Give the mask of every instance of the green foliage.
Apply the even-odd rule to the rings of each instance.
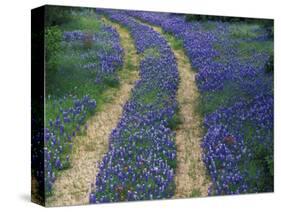
[[[224,17],[196,16],[188,16],[185,18],[189,21],[201,21],[200,25],[211,31],[213,26],[209,24],[211,20],[218,21],[226,21],[230,22],[228,37],[222,37],[222,39],[235,40],[234,45],[227,48],[218,43],[213,46],[219,53],[219,55],[225,55],[230,48],[232,48],[236,51],[234,56],[242,63],[249,61],[254,53],[269,54],[271,55],[265,66],[266,73],[273,73],[274,64],[273,51],[273,39],[261,40],[254,39],[266,32],[273,37],[273,20],[232,18]],[[249,187],[258,189],[248,192],[267,191],[273,191],[274,175],[273,146],[272,141],[273,136],[271,131],[262,129],[254,123],[247,123],[243,122],[243,126],[239,129],[243,129],[242,135],[246,147],[244,151],[251,150],[251,154],[246,154],[239,164],[239,169],[246,176],[245,178]],[[206,92],[202,92],[198,100],[197,112],[203,117],[213,112],[217,109],[223,107],[227,107],[236,102],[238,96],[246,101],[250,99],[251,94],[237,86],[230,81],[226,81],[223,89],[215,92],[210,91]],[[222,63],[228,63],[229,58],[223,61],[222,57],[217,57],[216,60]],[[264,66],[263,62],[257,60],[253,63],[258,67]],[[231,129],[232,124],[235,125],[235,120],[228,121],[229,131],[236,129]],[[230,190],[236,191],[237,185],[234,184],[230,186]],[[263,134],[265,139],[261,141],[261,136],[257,136],[257,132]],[[264,76],[263,80],[272,80],[268,74],[268,78]]]
[[[156,47],[153,47],[149,48],[145,49],[145,50],[142,54],[142,58],[151,57],[159,58],[160,57],[160,53],[158,49]]]
[[[254,39],[249,41],[249,38],[255,38],[259,36],[264,33],[263,26],[260,22],[253,22],[235,23],[230,23],[229,31],[228,35],[228,39],[237,39],[238,43],[237,41],[231,48],[235,49],[236,54],[235,56],[240,59],[241,63],[249,61],[252,57],[253,53],[269,54],[272,55],[269,59],[268,63],[266,67],[267,72],[273,72],[273,40],[270,39],[262,41],[258,41]],[[214,50],[215,49],[222,55],[226,54],[229,48],[225,48],[220,44],[218,43],[213,45]],[[228,60],[223,60],[223,57],[217,57],[213,59],[222,63],[228,63]],[[256,67],[260,67],[263,65],[260,60],[253,61],[253,63]]]
[[[46,53],[46,75],[47,79],[46,88],[46,96],[50,95],[52,98],[46,100],[46,120],[55,119],[54,114],[57,114],[57,109],[53,107],[53,99],[56,100],[61,98],[69,94],[75,95],[79,98],[88,95],[96,100],[97,104],[96,110],[99,110],[103,104],[109,101],[109,96],[116,91],[115,90],[104,95],[104,91],[111,87],[118,87],[119,85],[118,79],[110,76],[106,77],[102,83],[95,83],[96,75],[96,70],[85,70],[83,67],[84,64],[93,63],[97,62],[94,54],[100,47],[107,51],[110,51],[110,45],[91,42],[90,39],[93,31],[98,31],[100,28],[101,22],[92,11],[84,10],[82,11],[71,8],[63,8],[59,7],[59,9],[70,16],[67,20],[63,20],[56,16],[53,19],[52,26],[45,27]],[[70,45],[62,40],[62,31],[67,31],[80,30],[88,34],[89,39],[87,39],[83,42],[74,42]],[[71,107],[71,101],[63,101],[65,105],[61,105],[62,108],[67,108]],[[83,60],[81,59],[81,55],[86,53],[92,54],[93,56]],[[57,11],[54,7],[49,7],[51,12]],[[60,23],[54,27],[54,23]],[[60,21],[55,21],[56,17]]]
[[[268,53],[272,54],[273,52],[273,42],[271,41],[265,41],[261,42],[255,41],[241,41],[237,46],[233,48],[238,48],[239,52],[238,52],[240,56],[245,57],[250,57],[253,53],[254,52],[264,53]]]
[[[52,27],[46,28],[45,34],[46,44],[46,53],[47,61],[51,56],[52,55],[60,53],[62,48],[61,49],[62,34],[61,30],[56,26],[54,26]]]
[[[62,23],[62,28],[67,31],[75,30],[80,29],[87,32],[87,33],[91,33],[99,31],[100,27],[100,21],[98,21],[94,14],[91,13],[86,15],[81,15],[80,13],[76,13],[72,16],[76,17],[70,22],[67,22],[63,24]]]
[[[45,32],[46,50],[46,60],[47,78],[48,79],[52,78],[53,74],[54,75],[58,68],[59,62],[59,55],[61,54],[62,50],[61,42],[62,40],[62,33],[60,29],[56,26],[54,26],[46,28]]]
[[[211,31],[215,29],[216,27],[216,22],[212,21],[205,21],[203,22],[202,23],[203,29],[207,31]]]
[[[79,10],[79,8],[66,7],[60,6],[46,6],[46,15],[45,22],[47,27],[53,26],[60,25],[64,24],[73,20],[71,12],[75,10]]]
[[[205,15],[196,15],[186,14],[188,15],[184,15],[187,22],[195,21],[199,21],[203,23],[203,24],[207,24],[210,21],[217,21],[224,22],[235,23],[242,24],[240,23],[249,24],[257,24],[264,28],[266,31],[269,37],[272,38],[274,37],[274,29],[273,20],[271,19],[256,19],[252,18],[236,17],[219,16]],[[211,27],[210,24],[209,27]]]
[[[146,92],[146,93],[142,95],[141,91],[140,94],[141,96],[138,97],[143,104],[150,104],[154,102],[154,100],[155,102],[157,97],[158,91],[159,90],[156,89],[152,90],[150,92]]]
[[[230,81],[229,83],[224,89],[220,91],[212,92],[213,91],[202,93],[202,94],[198,99],[196,110],[200,114],[204,117],[204,116],[213,112],[218,108],[220,107],[227,106],[233,102],[232,96],[233,97],[237,96],[237,91],[235,90],[233,85],[232,85]]]
[[[195,188],[193,188],[191,192],[190,197],[200,197],[201,195],[201,191],[199,189]]]
[[[196,15],[186,14],[188,15],[184,15],[187,22],[198,21],[202,22],[203,26],[207,24],[207,27],[213,27],[210,25],[208,26],[208,22],[211,23],[208,21],[216,21],[232,23],[238,23],[239,25],[244,24],[250,24],[258,25],[264,28],[270,38],[274,38],[274,21],[271,19],[256,19],[252,18],[236,17],[219,16],[203,15]]]
[[[247,180],[248,180],[250,184],[254,184],[258,189],[259,191],[263,191],[272,190],[273,186],[273,179],[274,175],[273,168],[273,159],[272,157],[273,153],[271,148],[271,150],[258,142],[253,142],[252,146],[254,151],[253,155],[256,157],[244,164],[244,170],[248,173],[246,181]],[[257,175],[259,180],[257,182]]]
[[[175,170],[176,170],[177,166],[177,160],[168,160],[167,162],[170,167]]]
[[[177,130],[179,127],[183,122],[182,118],[179,111],[179,109],[178,107],[175,113],[172,118],[168,120],[168,127],[173,130]]]
[[[165,36],[165,37],[170,44],[171,42],[172,48],[174,48],[176,50],[183,49],[183,40],[181,39],[176,38],[170,33],[164,32],[163,30],[163,32]]]
[[[239,23],[234,23],[236,24],[232,24],[229,29],[230,29],[230,33],[231,37],[236,38],[253,38],[257,36],[257,30],[261,27],[257,24]]]
[[[109,75],[107,76],[106,76],[103,82],[110,87],[115,87],[115,88],[119,86],[120,84],[120,80],[114,76],[113,75]]]
[[[129,55],[127,63],[124,65],[126,65],[126,69],[131,70],[135,68],[135,66],[133,62],[131,57]]]
[[[244,140],[247,147],[252,150],[253,157],[249,160],[249,158],[244,158],[240,168],[241,170],[245,170],[247,174],[246,180],[251,184],[255,185],[259,191],[265,191],[273,189],[274,167],[273,156],[273,143],[265,141],[261,142],[253,138],[254,134],[254,130],[256,127],[251,123],[245,123],[243,129],[244,127]],[[267,134],[272,132],[261,132]]]

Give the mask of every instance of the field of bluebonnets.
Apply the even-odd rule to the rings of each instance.
[[[132,66],[137,67],[139,78],[135,81],[127,99],[123,105],[122,113],[107,139],[107,150],[97,163],[97,172],[85,193],[89,203],[96,203],[173,198],[178,185],[174,178],[181,172],[177,168],[179,163],[176,139],[177,130],[183,118],[180,113],[182,106],[178,101],[177,92],[180,86],[185,83],[185,79],[180,78],[177,58],[174,53],[174,47],[182,50],[192,66],[192,70],[185,70],[196,72],[194,81],[199,92],[198,101],[188,103],[195,105],[197,114],[201,117],[202,136],[197,145],[202,149],[200,157],[206,170],[203,177],[210,181],[206,193],[211,196],[216,195],[239,194],[263,192],[272,192],[274,187],[273,152],[273,21],[252,19],[145,12],[55,7],[49,6],[47,12],[45,35],[46,45],[46,85],[44,141],[37,134],[33,135],[32,151],[33,175],[37,182],[39,189],[44,188],[46,198],[58,192],[53,188],[59,178],[64,179],[64,171],[72,168],[72,157],[74,145],[80,145],[77,138],[87,136],[90,120],[104,110],[106,104],[110,104],[107,94],[113,89],[117,98],[124,76],[122,72]],[[138,56],[137,64],[131,64],[124,55],[126,48],[116,25],[125,30],[132,40]],[[37,148],[44,142],[44,149],[40,152]],[[44,164],[37,159],[44,154]],[[188,196],[206,196],[200,193]],[[170,42],[169,37],[173,38],[172,48]],[[162,32],[157,31],[154,27],[158,27]]]

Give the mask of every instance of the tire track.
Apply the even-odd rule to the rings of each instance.
[[[208,195],[208,189],[210,182],[206,169],[202,160],[202,150],[200,146],[203,134],[201,123],[204,121],[196,111],[197,101],[198,103],[199,92],[196,85],[195,78],[195,73],[192,69],[190,62],[185,53],[182,47],[179,48],[172,44],[176,43],[176,38],[166,34],[160,27],[145,23],[137,19],[140,22],[148,25],[165,37],[173,52],[176,57],[180,80],[177,96],[180,110],[179,112],[181,119],[181,123],[176,131],[177,161],[177,166],[175,176],[175,182],[176,186],[174,198],[201,197]]]
[[[120,79],[120,87],[117,89],[111,89],[107,91],[105,95],[111,100],[104,105],[100,111],[99,111],[87,122],[88,128],[85,136],[79,136],[75,138],[75,143],[72,155],[71,156],[71,168],[61,172],[54,185],[54,194],[47,199],[47,206],[77,205],[89,203],[89,194],[91,190],[91,183],[96,181],[95,179],[98,172],[98,163],[107,151],[108,147],[108,138],[112,130],[116,125],[122,114],[123,106],[129,98],[131,89],[133,88],[135,82],[138,78],[138,69],[139,59],[134,46],[134,43],[128,31],[124,28],[113,22],[103,19],[104,22],[109,23],[116,29],[120,36],[121,44],[124,50],[124,65],[122,69],[119,73]]]

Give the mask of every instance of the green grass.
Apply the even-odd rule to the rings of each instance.
[[[47,66],[46,77],[46,95],[51,97],[46,99],[46,120],[50,119],[54,120],[59,111],[59,108],[71,108],[73,103],[70,98],[57,105],[57,107],[54,106],[54,102],[70,94],[81,98],[86,95],[89,95],[91,99],[95,99],[97,104],[95,111],[97,112],[103,109],[103,104],[110,103],[119,90],[120,84],[120,80],[131,80],[134,74],[132,70],[136,69],[137,64],[135,64],[132,55],[128,54],[126,59],[124,57],[124,65],[117,72],[120,79],[119,81],[116,77],[107,77],[100,83],[95,83],[96,73],[94,69],[85,70],[82,66],[84,64],[97,62],[97,58],[95,55],[98,49],[102,48],[106,51],[110,51],[111,47],[110,44],[104,43],[93,43],[90,49],[86,49],[82,42],[72,42],[71,45],[69,43],[60,41],[61,49],[56,56],[56,62],[58,65],[57,70],[53,71],[50,67]],[[84,11],[83,13],[79,12],[73,13],[70,21],[57,26],[61,32],[68,31],[78,30],[89,33],[94,33],[99,32],[101,24],[106,24],[91,11],[87,12]],[[146,56],[152,54],[157,56],[159,53],[157,49],[150,49],[150,51],[145,52]],[[81,59],[81,54],[88,53],[94,53],[85,59]],[[133,42],[127,40],[123,42]],[[108,36],[105,33],[104,36]]]
[[[160,92],[156,89],[152,90],[143,94],[144,95],[139,96],[138,100],[139,98],[139,102],[140,101],[144,104],[152,104],[155,100],[156,102],[157,94]]]
[[[257,141],[254,137],[255,132],[257,128],[254,124],[255,123],[247,122],[243,124],[244,134],[244,139],[245,143],[253,152],[254,157],[250,161],[246,156],[242,162],[239,166],[241,170],[246,170],[247,174],[246,180],[255,187],[260,188],[257,190],[263,190],[267,187],[273,187],[274,170],[273,163],[273,146],[272,142],[268,141],[262,141],[264,142]],[[261,175],[260,176],[258,182],[256,179],[257,174]],[[266,135],[268,135],[268,132],[260,132]],[[272,144],[270,145],[264,145],[266,144]],[[244,161],[247,161],[246,164]]]
[[[163,30],[162,32],[164,35],[166,39],[171,45],[173,49],[177,50],[184,49],[183,44],[183,40],[175,38],[172,34],[164,32]]]
[[[193,188],[191,192],[190,197],[200,197],[202,195],[200,190],[196,188]]]
[[[229,47],[234,49],[236,53],[235,57],[239,59],[242,64],[249,62],[252,58],[253,54],[262,53],[273,54],[273,40],[261,41],[250,41],[245,39],[258,37],[262,26],[258,24],[248,23],[232,23],[229,29],[229,33],[227,39],[233,39],[237,41],[234,46]],[[197,108],[198,112],[204,116],[209,113],[214,112],[217,108],[231,105],[236,96],[239,96],[247,100],[249,98],[248,94],[237,89],[237,86],[235,86],[235,82],[226,82],[223,90],[215,92],[206,92],[201,95],[198,101],[198,106]],[[217,43],[212,46],[222,55],[227,54],[228,48],[225,48],[218,43]],[[225,59],[223,56],[214,58],[217,61],[223,63],[228,63],[229,58]],[[261,67],[261,61],[257,60],[253,61],[253,63],[256,67]],[[265,77],[264,80],[268,80]]]
[[[269,53],[269,54],[273,53],[273,42],[271,41],[251,41],[253,42],[246,41],[248,42],[244,41],[246,42],[240,42],[236,47],[238,51],[239,55],[239,56],[241,59],[246,58],[248,58],[252,56],[253,54],[253,52],[258,53]]]
[[[174,115],[173,116],[169,121],[168,119],[168,127],[173,130],[177,130],[182,123],[183,123],[182,116],[181,117],[179,108],[177,108]]]
[[[252,57],[253,53],[265,53],[272,54],[273,52],[273,42],[272,40],[262,41],[243,41],[243,38],[253,38],[257,37],[260,33],[256,30],[261,30],[261,26],[257,24],[236,24],[230,27],[230,37],[233,36],[236,38],[242,38],[237,45],[236,45],[232,48],[235,48],[238,55],[237,55],[242,61],[244,60],[246,61]],[[259,66],[259,61],[256,61],[256,65]]]
[[[158,49],[156,47],[153,47],[149,48],[145,49],[145,50],[141,55],[141,57],[142,59],[147,57],[151,57],[158,58],[160,57],[160,53]]]
[[[105,98],[103,95],[104,91],[110,88],[118,88],[120,82],[113,78],[106,78],[103,82],[99,84],[95,82],[95,73],[93,72],[84,70],[78,66],[80,62],[79,58],[72,55],[72,57],[67,54],[61,57],[60,64],[60,68],[55,74],[52,78],[52,82],[47,84],[47,93],[58,98],[62,97],[67,94],[75,94],[79,99],[85,95],[89,95],[92,99],[93,97],[97,102],[97,107],[101,104],[105,103]]]
[[[243,23],[233,23],[235,24],[231,24],[230,29],[230,36],[233,38],[253,38],[257,36],[257,34],[256,29],[257,31],[260,27],[261,26],[257,24]]]
[[[85,73],[79,65],[81,62],[80,54],[88,51],[84,47],[84,46],[77,42],[77,45],[70,45],[67,43],[59,41],[61,46],[61,50],[56,56],[56,62],[58,67],[54,67],[58,70],[52,70],[52,67],[47,66],[47,85],[46,83],[47,95],[56,95],[60,96],[66,93],[72,92],[74,87],[78,86],[82,83],[92,83],[88,80],[95,78],[92,76],[88,76],[92,73]],[[86,32],[95,32],[99,30],[101,22],[92,14],[87,15],[87,16],[77,13],[72,15],[71,21],[56,27],[62,32],[69,30],[80,30]],[[96,62],[91,58],[90,58],[91,62]],[[96,48],[100,48],[97,43]],[[85,64],[89,61],[84,61]],[[53,45],[52,43],[47,45]],[[55,73],[54,75],[51,73]]]
[[[272,40],[262,41],[249,41],[248,39],[256,38],[259,34],[261,29],[263,29],[261,25],[260,24],[252,23],[232,23],[229,28],[229,33],[227,39],[233,39],[239,42],[234,44],[236,45],[229,47],[235,49],[237,55],[234,57],[238,57],[241,61],[242,62],[247,62],[252,57],[253,53],[265,53],[272,54],[273,52],[273,42]],[[229,48],[226,48],[218,43],[217,43],[213,45],[214,49],[215,49],[220,52],[222,56],[228,52],[224,52]],[[214,60],[221,62],[226,63],[229,61],[224,61],[222,58],[224,57],[218,57]],[[260,65],[259,61],[255,61],[255,65],[258,66]]]
[[[83,68],[83,64],[98,62],[95,53],[100,47],[109,52],[111,48],[110,44],[102,43],[93,43],[90,50],[88,49],[80,42],[70,44],[66,42],[59,41],[61,46],[61,51],[58,51],[56,55],[56,66],[47,66],[46,71],[46,96],[51,96],[46,99],[46,119],[48,124],[50,119],[54,120],[59,113],[59,109],[70,108],[74,105],[72,99],[69,95],[74,95],[80,98],[88,94],[91,99],[95,99],[97,104],[95,111],[97,112],[102,110],[104,104],[111,102],[119,89],[120,85],[118,78],[109,76],[104,79],[101,83],[96,83],[96,71],[92,69],[87,70]],[[102,23],[94,14],[84,14],[76,13],[70,22],[57,26],[61,32],[65,31],[80,30],[88,33],[98,32]],[[125,70],[126,73],[120,73],[124,71],[117,70],[120,78],[127,78],[131,76],[127,71],[126,67],[133,67],[132,61],[126,62],[123,67],[119,67]],[[89,58],[81,59],[81,54],[86,53],[92,53]],[[66,98],[65,101],[57,102],[62,98]],[[93,115],[88,113],[86,119]]]
[[[66,23],[61,25],[62,30],[68,31],[77,30],[82,30],[88,32],[95,32],[99,31],[101,23],[100,20],[98,20],[94,14],[86,15],[88,16],[83,16],[79,14],[76,14],[75,17],[73,17],[72,21]]]
[[[215,29],[216,27],[216,22],[210,21],[204,21],[203,23],[202,21],[202,26],[205,31],[211,31]]]
[[[125,68],[129,70],[133,70],[135,68],[135,64],[133,64],[131,56],[129,56],[128,59],[127,63]]]
[[[229,105],[233,103],[234,97],[238,95],[239,91],[238,91],[234,89],[235,85],[232,84],[234,83],[229,82],[224,88],[223,90],[214,92],[206,92],[201,94],[197,101],[197,105],[196,109],[198,113],[202,115],[202,117],[213,112],[220,107],[224,107]]]

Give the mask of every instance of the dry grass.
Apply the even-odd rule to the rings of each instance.
[[[119,72],[121,80],[119,89],[112,89],[107,91],[106,95],[110,97],[111,101],[105,104],[98,113],[93,116],[88,122],[88,128],[85,136],[76,137],[74,147],[71,157],[71,168],[61,172],[61,173],[54,185],[54,195],[53,195],[47,199],[47,206],[75,205],[84,204],[88,204],[89,200],[89,193],[91,190],[91,183],[95,182],[95,180],[98,170],[98,163],[107,151],[108,147],[108,138],[113,128],[115,128],[119,119],[122,114],[122,109],[124,104],[128,99],[135,80],[138,80],[138,68],[139,60],[132,40],[127,30],[114,23],[110,23],[119,33],[121,40],[121,44],[125,51],[124,64],[123,69]],[[108,23],[109,21],[105,19],[102,20]]]
[[[195,81],[195,73],[192,69],[189,60],[186,56],[182,48],[173,48],[171,37],[166,37],[168,42],[171,47],[176,58],[179,72],[180,80],[177,98],[180,108],[180,115],[182,118],[182,122],[176,131],[177,162],[177,166],[175,180],[176,188],[174,198],[182,198],[198,196],[207,196],[207,193],[210,182],[206,173],[206,170],[202,160],[202,150],[200,146],[202,138],[202,126],[201,128],[202,119],[196,111],[196,104],[199,94]],[[161,28],[154,26],[150,26],[156,31],[163,34],[165,36]]]

